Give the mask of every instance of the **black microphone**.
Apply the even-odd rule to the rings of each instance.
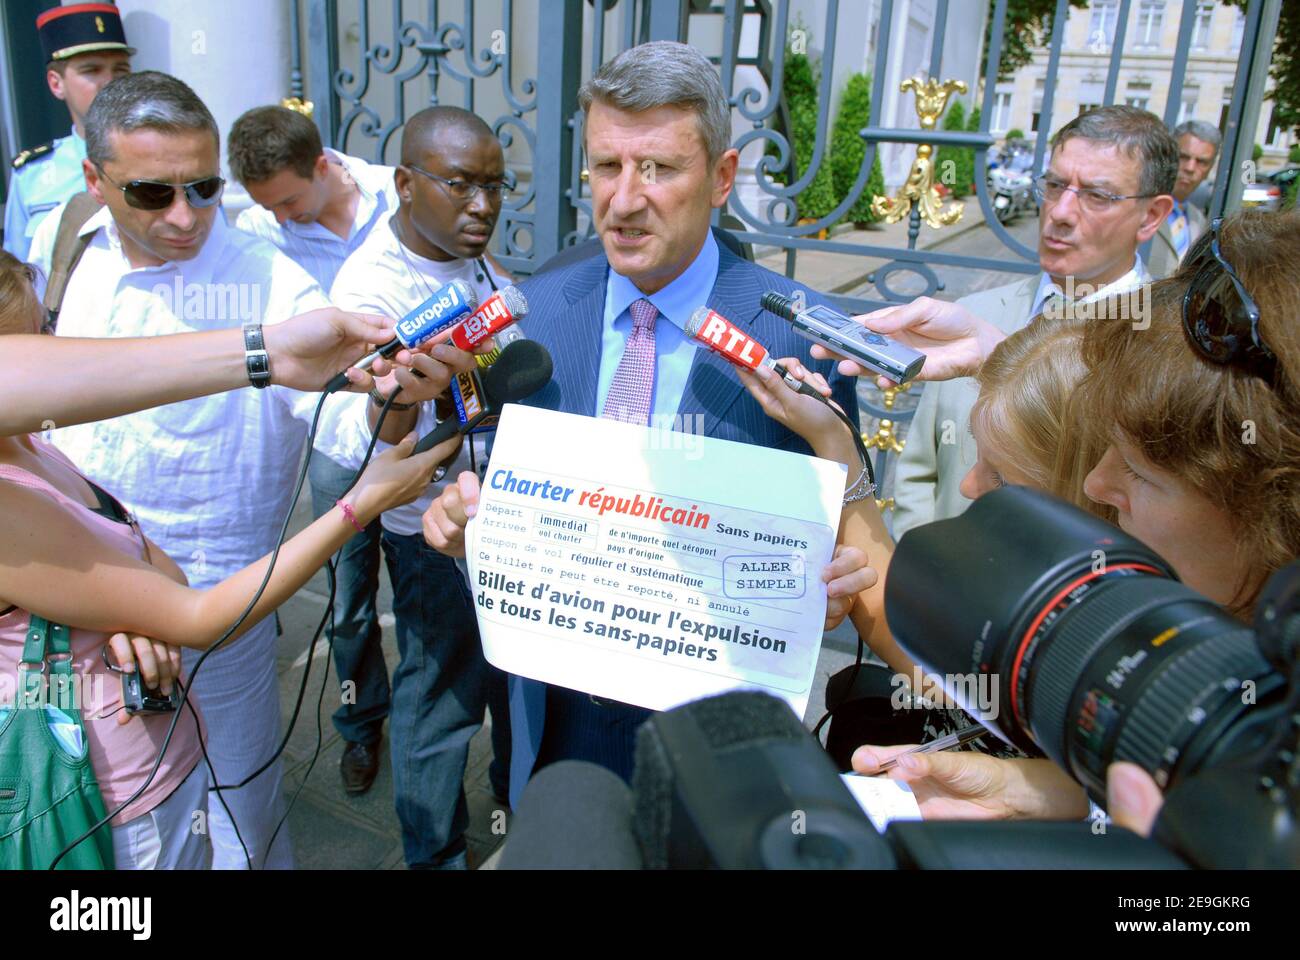
[[[638,731],[633,787],[635,806],[633,824],[647,869],[704,868],[741,869],[889,869],[895,862],[889,847],[862,812],[827,755],[785,702],[761,692],[740,691],[702,699],[651,717]]]
[[[629,788],[614,772],[589,762],[566,760],[546,766],[528,781],[512,821],[499,864],[499,870],[544,869],[641,870],[641,858],[631,824],[632,802]]]
[[[552,359],[546,348],[536,341],[523,339],[507,344],[494,364],[481,373],[475,369],[470,375],[474,379],[481,405],[476,413],[464,421],[457,416],[450,416],[438,424],[436,428],[418,441],[412,455],[421,453],[456,435],[468,433],[489,416],[499,414],[503,405],[520,400],[538,391],[551,380],[553,369]]]

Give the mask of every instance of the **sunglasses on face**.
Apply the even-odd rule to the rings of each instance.
[[[1231,265],[1222,255],[1219,238],[1222,217],[1212,221],[1210,243],[1201,247],[1192,260],[1196,270],[1183,300],[1182,315],[1184,330],[1199,354],[1216,364],[1235,366],[1272,385],[1276,371],[1276,358],[1261,336],[1259,326],[1259,309]]]
[[[225,180],[218,175],[184,183],[169,183],[147,180],[133,180],[125,184],[120,184],[107,175],[102,167],[98,167],[101,175],[113,186],[122,191],[128,205],[141,210],[156,211],[168,208],[173,202],[176,190],[181,190],[190,206],[196,208],[207,208],[219,203]]]

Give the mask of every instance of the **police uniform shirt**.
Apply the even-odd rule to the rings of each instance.
[[[4,249],[22,261],[28,260],[33,237],[37,229],[52,210],[85,188],[82,160],[86,157],[85,141],[74,130],[69,136],[55,140],[48,149],[36,148],[20,153],[14,162],[5,209]]]
[[[394,168],[370,163],[326,148],[324,152],[329,162],[341,165],[358,186],[360,192],[356,212],[348,239],[341,238],[318,222],[303,224],[290,220],[281,225],[270,210],[258,205],[242,211],[235,222],[237,228],[267,240],[305,269],[326,291],[330,289],[339,270],[349,255],[359,248],[376,225],[386,222],[398,205],[394,182]]]

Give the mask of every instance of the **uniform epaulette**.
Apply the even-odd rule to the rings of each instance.
[[[46,155],[52,152],[55,148],[55,142],[51,141],[22,151],[13,159],[11,164],[14,170],[20,169],[30,161]]]

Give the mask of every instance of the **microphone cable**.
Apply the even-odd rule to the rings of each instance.
[[[126,799],[61,849],[47,868],[53,870],[69,852],[100,829],[141,796],[154,780],[173,737],[183,708],[189,704],[189,694],[197,674],[210,654],[225,644],[247,619],[265,592],[284,542],[291,519],[306,479],[312,450],[324,404],[330,393],[322,392],[314,411],[295,487],[263,579],[253,597],[231,627],[202,653],[190,672],[189,683],[181,686],[181,700],[171,719],[157,757],[144,782]],[[235,829],[250,869],[252,865],[247,848],[220,791],[232,788],[214,783],[208,789],[216,791],[220,802]],[[237,786],[243,786],[266,769],[279,757],[288,741],[287,734],[275,755],[255,773]],[[382,419],[375,429],[367,456],[367,464],[375,445]],[[387,399],[381,418],[388,411],[400,388]],[[204,745],[203,753],[213,780],[217,779]],[[303,687],[310,669],[310,659],[304,671]],[[328,607],[333,608],[332,594]],[[194,707],[190,705],[191,714],[195,715]],[[333,565],[333,558],[326,565]]]

